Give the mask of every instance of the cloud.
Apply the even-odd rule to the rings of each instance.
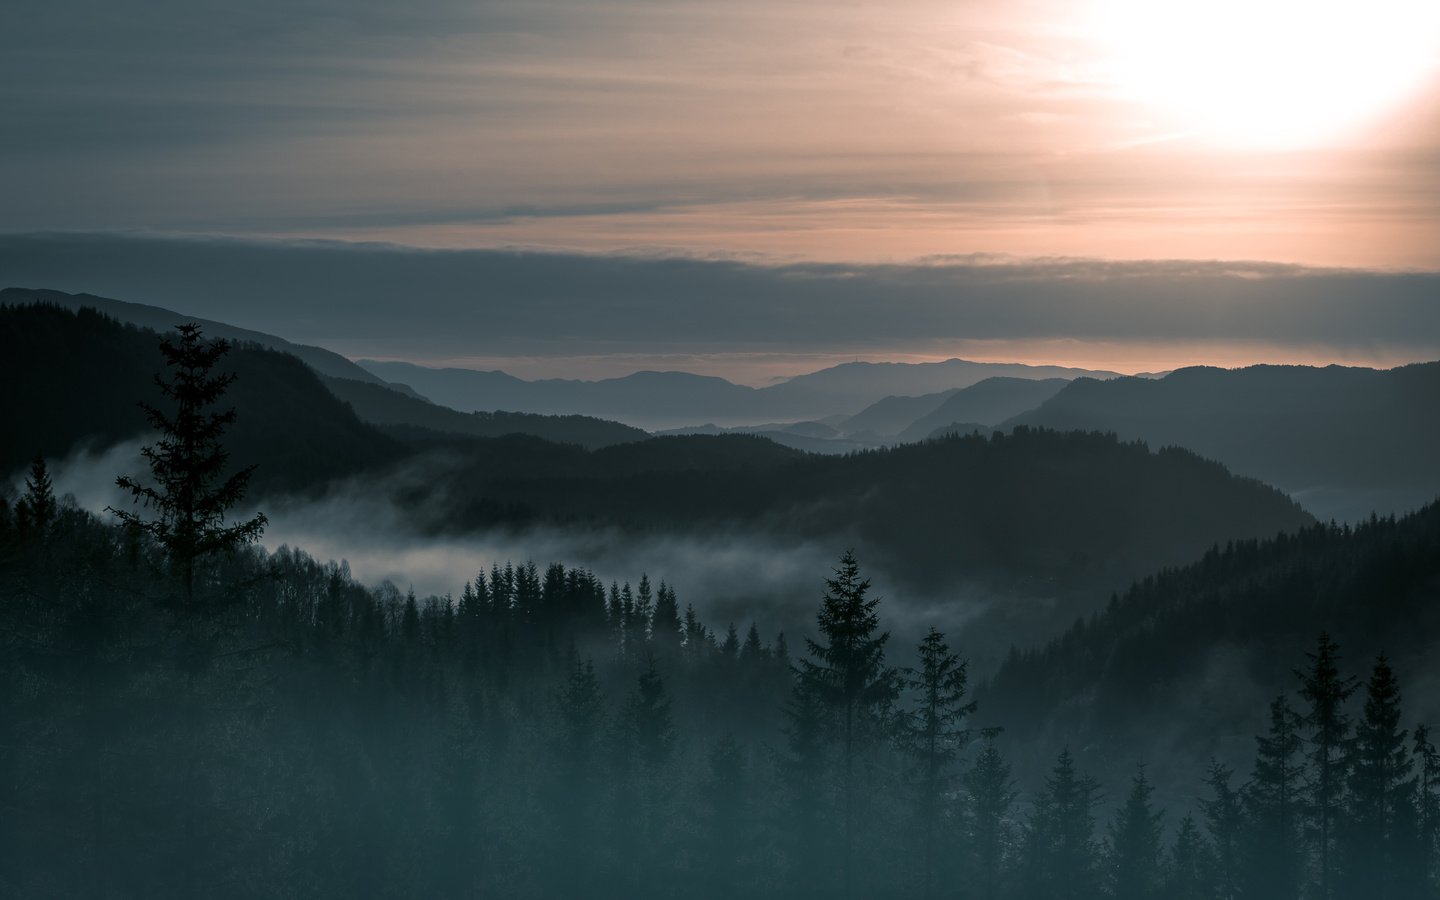
[[[760,264],[729,259],[568,254],[499,250],[425,250],[374,244],[184,240],[100,234],[0,235],[0,279],[7,285],[81,291],[158,305],[348,352],[425,360],[493,355],[559,357],[609,354],[824,353],[935,351],[948,341],[1145,343],[1164,342],[1252,342],[1277,347],[1330,348],[1338,354],[1432,358],[1440,355],[1440,274],[1313,269],[1264,263],[1148,262],[963,258],[908,265]]]

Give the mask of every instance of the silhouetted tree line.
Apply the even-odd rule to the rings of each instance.
[[[21,498],[0,516],[0,638],[4,671],[0,733],[0,887],[7,896],[670,896],[1088,898],[1421,898],[1435,896],[1440,759],[1428,729],[1403,722],[1397,679],[1382,657],[1363,685],[1343,673],[1336,644],[1324,637],[1299,670],[1297,694],[1276,700],[1247,772],[1211,764],[1198,806],[1185,814],[1156,808],[1144,769],[1107,812],[1100,786],[1063,750],[1043,783],[1021,792],[996,729],[979,728],[962,658],[933,630],[898,668],[867,583],[848,554],[828,582],[812,634],[792,658],[781,637],[706,628],[667,584],[604,585],[591,573],[558,565],[492,565],[451,598],[356,585],[343,565],[318,563],[299,551],[238,548],[197,561],[190,603],[163,548],[146,535],[105,523],[55,498],[38,463]]]
[[[104,521],[57,497],[43,460],[35,460],[19,499],[0,503],[0,887],[5,896],[835,897],[1128,898],[1423,898],[1435,896],[1440,757],[1425,728],[1404,729],[1397,679],[1382,656],[1364,686],[1343,671],[1338,646],[1324,635],[1296,674],[1297,694],[1276,699],[1244,781],[1218,762],[1204,772],[1205,798],[1183,818],[1157,808],[1143,768],[1108,813],[1100,786],[1062,749],[1044,781],[1022,794],[988,710],[972,701],[966,662],[933,628],[903,660],[893,652],[868,580],[848,552],[825,582],[813,629],[793,652],[781,634],[767,640],[757,625],[710,628],[666,581],[604,585],[593,573],[556,564],[490,565],[452,598],[357,585],[343,564],[323,564],[294,549],[266,553],[247,542],[255,531],[192,511],[190,538],[174,541],[178,495],[154,464],[155,515],[172,515],[164,529]],[[214,465],[203,442],[178,467]],[[170,419],[161,440],[185,433]]]

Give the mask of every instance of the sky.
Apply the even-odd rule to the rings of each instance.
[[[1376,364],[1439,356],[1440,332],[1424,298],[1440,268],[1440,5],[1427,0],[951,0],[878,3],[731,0],[11,0],[0,32],[0,283],[83,290],[186,310],[325,344],[342,352],[581,375],[681,366],[753,380],[845,358],[935,358],[963,354],[1116,368],[1168,368],[1187,361],[1368,361]],[[389,326],[322,321],[348,298],[325,284],[278,291],[290,300],[278,313],[254,292],[275,288],[263,270],[234,278],[228,287],[160,271],[115,276],[116,259],[140,247],[201,270],[218,245],[283,266],[319,250],[441,264],[445,303],[419,304],[403,284],[370,286],[365,306],[390,304]],[[1095,291],[1097,265],[1169,260],[1172,289],[1112,267],[1118,299],[1091,317],[1058,316],[1021,327],[997,307],[994,262],[1064,308],[1063,298]],[[872,292],[846,290],[841,319],[817,328],[824,340],[775,327],[784,321],[836,319],[806,273],[825,265]],[[1268,312],[1269,297],[1289,297],[1304,266],[1325,310],[1321,324],[1293,304],[1288,319]],[[587,325],[596,309],[674,326],[647,337]],[[605,299],[574,282],[559,299],[547,269],[609,271]],[[948,314],[875,328],[911,307],[915,284]],[[502,291],[482,278],[497,260],[524,260]],[[766,283],[764,316],[732,276]]]

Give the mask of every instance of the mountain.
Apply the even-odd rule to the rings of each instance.
[[[72,312],[52,305],[24,306],[0,305],[0,377],[12,388],[0,395],[0,421],[6,422],[7,438],[0,446],[0,473],[13,473],[39,453],[55,461],[83,445],[98,449],[150,434],[150,427],[136,400],[161,404],[153,377],[164,365],[155,331],[120,323],[88,307]],[[358,419],[352,410],[328,391],[314,371],[296,357],[251,344],[237,344],[222,362],[222,369],[238,376],[222,400],[238,414],[225,439],[232,460],[258,465],[251,485],[257,493],[308,490],[326,482],[399,461],[407,451],[398,443]]]
[[[953,388],[945,391],[912,397],[904,396],[888,396],[867,407],[855,415],[844,420],[836,429],[849,436],[877,438],[896,436],[913,422],[933,412],[951,396],[963,389]]]
[[[358,363],[378,378],[405,382],[436,402],[462,411],[509,410],[552,415],[580,414],[615,420],[641,428],[656,429],[713,420],[730,422],[764,416],[765,403],[756,399],[757,390],[718,378],[679,372],[638,372],[625,377],[591,381],[556,379],[525,381],[502,372],[449,368],[433,369],[402,362],[362,360]]]
[[[1036,378],[1092,376],[1112,378],[1114,373],[953,360],[940,363],[848,363],[761,388],[738,385],[720,378],[679,372],[641,372],[620,378],[586,381],[566,379],[523,380],[498,371],[426,368],[403,362],[360,360],[359,364],[383,380],[407,383],[434,401],[460,410],[503,409],[550,414],[581,414],[616,420],[650,430],[673,429],[707,422],[726,427],[769,421],[817,420],[835,414],[853,415],[889,395],[937,392],[968,386],[993,375]]]
[[[294,356],[322,375],[381,385],[386,383],[339,354],[318,347],[295,344],[279,337],[181,313],[159,307],[116,300],[88,294],[70,294],[54,290],[6,288],[0,291],[0,305],[17,305],[43,303],[73,311],[83,308],[94,309],[113,319],[162,333],[172,330],[176,325],[191,322],[201,325],[206,336],[257,345]],[[395,390],[414,392],[403,385],[393,385]]]
[[[412,429],[478,437],[495,437],[515,433],[528,434],[559,443],[573,443],[591,450],[615,444],[644,440],[650,436],[647,432],[618,423],[584,416],[558,416],[505,412],[480,412],[464,413],[395,391],[387,385],[323,376],[322,381],[334,395],[350,405],[362,421],[387,428],[394,434],[403,434]]]
[[[923,440],[941,429],[963,423],[992,426],[1039,406],[1070,383],[1064,379],[1028,379],[994,376],[950,395],[938,406],[901,429],[897,435],[901,441]]]
[[[1178,445],[1220,461],[1235,471],[1281,487],[1323,517],[1362,518],[1375,511],[1414,509],[1440,494],[1440,361],[1385,370],[1346,367],[1258,366],[1230,370],[1206,367],[1184,368],[1159,379],[1123,378],[1106,381],[1078,378],[1037,408],[1008,420],[1002,427],[1024,424],[1059,429],[1095,429],[1159,445]]]
[[[470,457],[458,452],[443,471],[396,489],[398,501],[426,517],[429,526],[457,530],[549,524],[620,528],[646,533],[800,535],[829,545],[862,547],[868,558],[917,590],[937,589],[965,578],[1024,579],[1050,593],[1071,582],[1122,584],[1136,573],[1185,561],[1226,538],[1268,535],[1313,521],[1284,495],[1180,449],[1154,451],[1099,434],[1065,434],[1021,428],[1008,435],[961,437],[840,456],[801,455],[754,437],[734,435],[659,438],[585,454],[557,454],[531,443],[487,444]],[[660,460],[686,459],[695,464],[641,467],[615,463],[641,454]],[[740,464],[716,467],[744,450]]]
[[[784,395],[794,392],[840,396],[869,396],[872,402],[889,395],[908,396],[940,392],[969,386],[990,377],[1009,377],[1029,379],[1115,378],[1119,373],[1055,366],[1036,366],[1008,363],[984,363],[958,359],[930,363],[856,362],[843,364],[789,379],[768,389]]]
[[[1263,540],[1224,542],[1193,563],[1136,582],[1099,614],[1077,622],[1064,634],[1037,649],[1013,653],[978,695],[993,722],[1021,741],[1062,739],[1083,753],[1093,771],[1125,750],[1120,762],[1132,766],[1137,752],[1162,765],[1181,751],[1185,764],[1214,755],[1247,771],[1255,749],[1250,735],[1262,730],[1267,703],[1281,692],[1295,698],[1296,675],[1323,629],[1341,644],[1344,672],[1365,676],[1377,654],[1387,654],[1401,680],[1409,722],[1437,721],[1440,697],[1433,689],[1440,667],[1433,650],[1440,638],[1440,502],[1400,519],[1373,519],[1355,527],[1318,524]]]

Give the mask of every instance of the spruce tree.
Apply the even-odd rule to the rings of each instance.
[[[668,663],[678,658],[684,635],[684,626],[674,591],[663,580],[657,588],[655,605],[650,630],[652,642],[661,661]]]
[[[1316,652],[1307,654],[1310,664],[1307,670],[1297,673],[1301,680],[1301,696],[1310,704],[1303,721],[1306,728],[1309,760],[1308,810],[1316,848],[1319,900],[1329,900],[1335,889],[1337,824],[1344,807],[1346,775],[1346,747],[1350,730],[1350,719],[1344,708],[1346,702],[1359,686],[1354,676],[1341,676],[1338,668],[1340,660],[1339,648],[1326,633],[1321,633]]]
[[[17,504],[17,525],[22,538],[44,538],[49,532],[56,519],[58,506],[54,494],[53,484],[44,457],[37,455],[32,462],[30,473],[25,482],[25,494]]]
[[[1384,655],[1378,658],[1368,682],[1363,714],[1356,727],[1348,763],[1349,786],[1344,827],[1342,832],[1344,880],[1350,896],[1363,896],[1383,900],[1413,896],[1408,845],[1415,831],[1415,790],[1407,731],[1400,728],[1400,691],[1393,671]]]
[[[967,664],[951,651],[941,632],[931,627],[917,649],[919,667],[906,672],[905,684],[914,694],[914,707],[904,715],[900,736],[903,749],[915,765],[918,794],[916,809],[921,841],[921,896],[930,897],[935,892],[939,824],[942,800],[948,794],[953,765],[968,737],[968,730],[963,727],[964,721],[975,709],[975,702],[966,702]]]
[[[1241,793],[1231,786],[1233,771],[1228,767],[1212,759],[1204,782],[1211,790],[1210,798],[1199,801],[1211,849],[1207,862],[1211,870],[1207,877],[1217,900],[1236,900],[1241,894],[1243,848],[1245,816]]]
[[[1193,816],[1188,813],[1180,822],[1164,868],[1164,881],[1163,896],[1168,900],[1210,900],[1218,895],[1213,882],[1213,867],[1210,863],[1210,851]]]
[[[157,374],[153,380],[174,410],[167,412],[142,402],[148,421],[160,433],[157,442],[141,450],[149,464],[153,485],[122,474],[115,483],[130,493],[133,501],[153,510],[156,517],[148,520],[133,512],[110,509],[126,524],[147,533],[166,550],[181,580],[187,602],[193,602],[195,563],[203,555],[229,550],[258,539],[267,521],[263,512],[241,522],[225,525],[226,513],[242,499],[255,467],[251,466],[226,475],[228,454],[221,442],[225,430],[235,419],[234,409],[216,413],[212,408],[236,377],[232,374],[215,374],[214,367],[231,346],[224,339],[204,344],[198,324],[178,325],[178,340],[164,338],[159,346],[168,366],[174,370],[168,380]]]
[[[1099,786],[1093,779],[1077,774],[1072,756],[1067,748],[1061,752],[1053,769],[1036,798],[1025,832],[1023,854],[1023,879],[1030,896],[1069,900],[1090,900],[1100,895],[1097,876],[1097,846],[1094,836],[1094,810],[1099,802]]]
[[[1301,720],[1281,695],[1270,706],[1270,725],[1267,735],[1256,738],[1257,750],[1251,778],[1243,793],[1246,821],[1244,896],[1274,900],[1294,900],[1300,895],[1304,864],[1300,832],[1303,809],[1303,783]]]
[[[975,896],[982,900],[997,900],[1002,894],[1002,873],[1008,857],[1012,836],[1011,816],[1013,804],[1018,794],[1011,776],[1011,768],[1000,752],[996,741],[1000,728],[987,728],[982,731],[983,746],[973,765],[963,779],[968,808],[966,849],[969,855],[969,868]]]
[[[861,787],[857,764],[860,756],[884,735],[887,716],[897,692],[898,673],[885,665],[884,647],[890,635],[878,631],[877,598],[869,598],[870,580],[861,577],[858,563],[852,551],[845,553],[832,578],[826,580],[827,590],[816,618],[821,640],[806,639],[810,659],[799,659],[795,691],[812,693],[826,710],[839,757],[839,788],[842,828],[842,879],[846,895],[853,890],[857,824],[860,815]]]
[[[1142,768],[1133,778],[1131,792],[1109,827],[1106,843],[1106,861],[1110,895],[1115,900],[1151,900],[1157,896],[1161,886],[1161,812],[1154,810],[1152,801],[1153,787],[1148,781]]]

